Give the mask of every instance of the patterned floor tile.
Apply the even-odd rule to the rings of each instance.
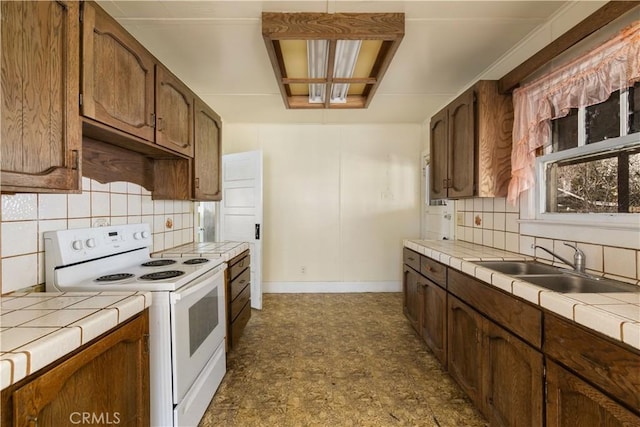
[[[485,427],[486,422],[413,331],[403,315],[401,293],[361,293],[357,294],[264,294],[262,311],[253,311],[252,316],[238,345],[228,356],[228,371],[201,422],[200,427],[227,426],[263,426],[276,427],[319,426],[370,426]]]

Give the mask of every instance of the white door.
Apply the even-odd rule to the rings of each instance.
[[[249,242],[251,257],[251,308],[262,309],[262,291],[261,280],[262,256],[262,151],[251,151],[231,154],[222,156],[222,188],[223,194],[220,206],[220,240]]]

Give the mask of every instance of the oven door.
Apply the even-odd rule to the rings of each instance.
[[[171,317],[173,380],[173,393],[174,405],[180,403],[207,363],[224,340],[226,327],[225,323],[224,296],[224,270],[227,264],[222,264],[174,292],[171,292]]]

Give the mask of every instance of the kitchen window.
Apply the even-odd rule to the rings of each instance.
[[[539,192],[537,212],[551,214],[615,214],[640,213],[640,83],[632,87],[614,92],[607,100],[598,104],[579,108],[572,108],[566,116],[551,121],[551,143],[537,161]]]

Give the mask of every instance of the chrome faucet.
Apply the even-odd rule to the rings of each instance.
[[[564,258],[556,254],[550,250],[536,244],[533,249],[538,248],[543,250],[564,263],[570,266],[577,272],[585,274],[585,256],[584,252],[577,247],[577,245],[572,245],[568,243],[564,242],[564,245],[572,248],[575,250],[574,255],[574,263],[570,262]]]

